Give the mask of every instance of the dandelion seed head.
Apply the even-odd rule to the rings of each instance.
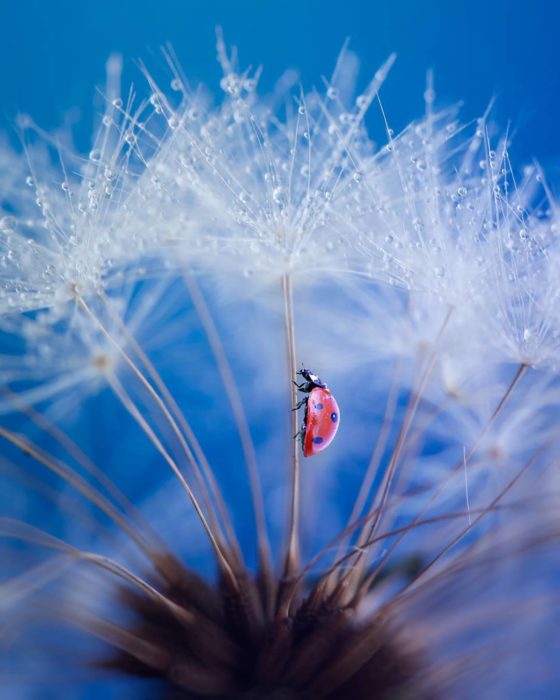
[[[361,92],[355,89],[358,61],[345,47],[323,89],[308,91],[288,72],[268,97],[259,93],[260,70],[244,70],[218,37],[218,58],[223,72],[217,100],[191,86],[169,50],[164,54],[173,73],[162,88],[146,70],[147,98],[120,96],[120,59],[109,60],[105,111],[88,155],[76,157],[67,138],[52,139],[26,118],[26,157],[31,172],[0,173],[7,192],[0,219],[1,294],[0,427],[4,468],[37,488],[39,505],[22,520],[0,518],[0,532],[15,579],[2,584],[0,598],[8,612],[7,629],[24,630],[29,600],[53,617],[103,639],[103,665],[123,675],[155,678],[154,696],[361,698],[402,691],[421,698],[454,697],[475,677],[483,694],[490,686],[505,698],[518,680],[507,659],[525,659],[524,634],[539,634],[539,647],[550,639],[552,551],[558,537],[555,527],[558,384],[555,372],[558,337],[556,207],[537,167],[517,173],[509,163],[508,138],[496,137],[486,117],[463,127],[457,108],[437,111],[432,78],[427,81],[425,117],[395,134],[379,94],[395,57],[390,57]],[[328,452],[304,461],[293,436],[300,420],[294,412],[293,376],[301,361],[329,382],[345,419]],[[376,147],[366,131],[365,114],[376,104],[386,127],[386,144]],[[95,426],[92,445],[79,433],[80,412]],[[117,426],[118,439],[97,439],[111,421]],[[471,656],[479,649],[491,654],[491,670]],[[53,511],[52,533],[40,529],[42,518]],[[9,489],[0,499],[19,517]],[[541,574],[548,583],[535,598]]]

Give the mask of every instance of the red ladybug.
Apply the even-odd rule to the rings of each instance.
[[[305,457],[313,456],[328,447],[335,437],[339,423],[340,412],[337,402],[325,383],[309,369],[302,369],[296,373],[302,376],[306,381],[300,384],[294,382],[299,390],[309,394],[298,403],[294,411],[305,405],[305,414],[303,424],[299,436],[301,437],[303,453]]]

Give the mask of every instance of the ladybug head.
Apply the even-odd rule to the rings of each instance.
[[[310,383],[318,387],[326,388],[326,384],[322,382],[320,378],[309,369],[303,368],[296,373],[302,376]]]

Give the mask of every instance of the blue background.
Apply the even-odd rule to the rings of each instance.
[[[426,70],[433,67],[439,104],[465,100],[464,119],[477,117],[496,96],[495,116],[503,129],[511,122],[515,134],[513,160],[520,166],[536,156],[554,181],[558,181],[557,158],[560,152],[560,131],[557,127],[560,110],[560,43],[556,40],[560,9],[549,0],[390,0],[283,0],[185,0],[133,1],[28,0],[24,2],[0,0],[0,129],[11,129],[17,111],[28,113],[44,128],[59,126],[70,108],[79,107],[82,119],[76,133],[79,145],[86,151],[91,133],[95,86],[103,85],[105,60],[111,52],[120,51],[125,59],[124,86],[131,80],[143,83],[134,62],[141,58],[155,72],[163,62],[158,47],[170,40],[189,77],[216,86],[220,70],[215,60],[215,25],[223,26],[227,43],[239,46],[242,65],[264,65],[263,86],[268,89],[286,67],[298,67],[304,85],[319,84],[321,75],[329,75],[345,37],[351,37],[351,45],[362,61],[364,82],[392,50],[398,52],[398,59],[382,95],[391,124],[396,131],[421,114]]]
[[[298,68],[304,86],[319,85],[321,76],[330,74],[346,36],[362,62],[362,85],[394,50],[399,57],[381,94],[391,126],[397,131],[424,112],[423,97],[427,69],[434,68],[438,104],[464,101],[463,119],[468,120],[480,115],[495,97],[494,115],[504,129],[510,122],[515,136],[512,151],[514,163],[520,166],[535,157],[542,163],[552,183],[559,183],[560,129],[560,43],[558,39],[560,8],[549,0],[369,0],[160,0],[151,3],[146,0],[26,0],[0,0],[0,131],[13,132],[16,113],[29,113],[41,127],[51,130],[80,113],[75,129],[78,146],[87,153],[97,114],[95,88],[104,84],[106,58],[116,50],[125,57],[123,87],[133,81],[143,87],[144,83],[135,61],[141,59],[156,73],[164,63],[159,48],[169,40],[192,83],[205,82],[217,93],[220,69],[215,59],[215,26],[222,25],[227,44],[239,47],[241,67],[263,64],[262,88],[267,91],[286,68]]]

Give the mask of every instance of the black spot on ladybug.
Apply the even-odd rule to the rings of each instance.
[[[315,408],[319,410],[322,410],[324,407],[325,406],[321,403],[317,403],[316,405],[315,403]]]
[[[332,422],[335,423],[338,421],[338,415],[336,412],[332,412],[330,417]]]
[[[323,442],[323,438],[321,437],[314,437],[312,441],[315,444],[319,444]]]

